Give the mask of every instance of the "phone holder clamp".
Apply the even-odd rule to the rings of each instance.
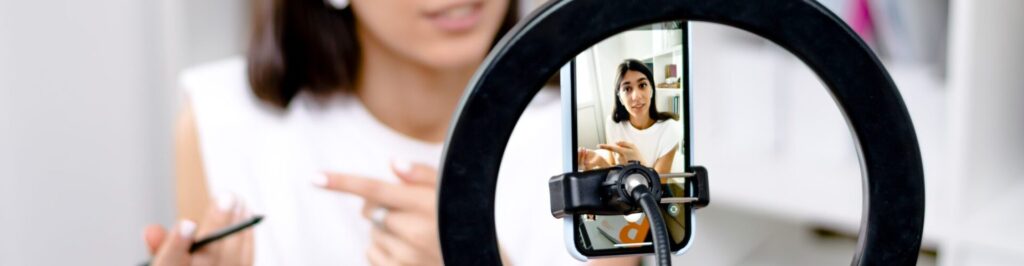
[[[554,176],[549,181],[549,189],[552,215],[556,218],[562,218],[567,215],[578,214],[611,215],[623,215],[640,212],[640,208],[632,199],[630,192],[632,188],[641,184],[645,185],[651,189],[651,194],[656,195],[655,200],[663,204],[674,203],[691,204],[695,208],[701,208],[707,206],[710,200],[706,168],[698,166],[693,167],[691,172],[660,175],[652,169],[633,161],[626,164],[601,169],[579,172],[572,172]],[[691,193],[682,197],[674,197],[661,191],[662,184],[675,183],[686,183],[677,179],[690,179],[696,193]]]

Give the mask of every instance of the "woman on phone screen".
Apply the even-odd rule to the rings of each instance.
[[[580,149],[578,155],[584,170],[607,167],[611,165],[624,164],[630,161],[637,161],[641,164],[655,169],[659,173],[669,173],[682,135],[681,126],[676,115],[666,112],[660,112],[656,104],[656,90],[653,84],[654,80],[652,72],[644,63],[635,59],[627,59],[618,65],[616,83],[614,88],[615,106],[611,115],[612,123],[605,125],[606,144],[599,144],[599,150]]]

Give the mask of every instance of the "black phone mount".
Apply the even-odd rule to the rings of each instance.
[[[520,22],[495,46],[468,86],[447,139],[440,174],[438,221],[443,260],[450,265],[501,265],[494,220],[495,190],[501,159],[515,124],[533,97],[559,68],[582,51],[614,34],[651,23],[681,20],[719,23],[742,29],[766,38],[792,53],[810,67],[822,80],[845,117],[857,144],[863,175],[863,215],[857,248],[852,261],[853,265],[914,265],[918,256],[923,228],[925,205],[923,173],[920,150],[911,118],[896,86],[873,52],[843,21],[813,0],[629,0],[623,1],[551,0]]]
[[[628,189],[630,178],[642,178],[649,187],[656,200],[661,203],[676,203],[689,204],[695,208],[701,208],[707,206],[710,200],[706,169],[699,166],[693,167],[694,171],[686,173],[660,175],[652,169],[644,166],[635,161],[631,161],[627,164],[580,172],[572,172],[552,177],[549,181],[550,202],[552,215],[556,218],[562,218],[567,215],[580,214],[611,215],[623,215],[641,212],[640,207],[633,201]],[[661,185],[677,178],[691,179],[689,183],[696,187],[695,192],[690,195],[668,195],[661,191]]]

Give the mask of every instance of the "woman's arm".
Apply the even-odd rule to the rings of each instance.
[[[205,209],[210,203],[201,157],[197,129],[194,114],[190,105],[186,104],[177,118],[175,129],[175,168],[176,200],[179,219],[188,219],[194,221],[200,221],[204,214]]]
[[[677,145],[673,148],[666,154],[656,160],[653,167],[657,173],[661,174],[670,173],[672,169],[671,168],[674,160],[674,156],[679,146]]]
[[[247,230],[206,246],[193,252],[189,248],[196,237],[206,235],[213,231],[238,222],[252,214],[233,197],[219,198],[216,205],[210,205],[211,201],[208,196],[199,148],[198,139],[194,117],[190,106],[185,106],[179,115],[175,127],[175,181],[177,189],[177,203],[180,225],[168,233],[161,225],[153,224],[144,228],[144,239],[153,257],[153,265],[253,265],[253,230]],[[200,221],[198,224],[192,221]]]

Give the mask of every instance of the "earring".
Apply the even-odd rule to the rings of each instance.
[[[330,5],[339,10],[347,8],[349,4],[349,0],[324,0]]]

